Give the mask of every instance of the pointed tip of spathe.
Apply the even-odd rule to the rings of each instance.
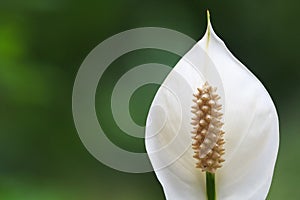
[[[210,11],[208,10],[206,11],[207,15],[207,26],[211,25],[210,24]]]
[[[216,39],[218,41],[222,43],[222,39],[221,41],[214,31],[212,26],[211,19],[210,11],[208,10],[206,11],[207,19],[207,28],[205,34],[201,40],[198,42],[203,43],[203,46],[207,51],[212,40]]]
[[[206,33],[205,35],[207,36],[206,43],[206,49],[208,48],[211,37],[211,32],[212,26],[211,28],[210,13],[208,9],[207,11],[207,28]]]

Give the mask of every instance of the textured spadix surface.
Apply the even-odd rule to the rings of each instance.
[[[205,174],[195,167],[196,162],[193,156],[191,133],[192,127],[190,123],[193,116],[191,112],[193,93],[207,81],[211,85],[218,88],[218,93],[221,97],[224,128],[225,149],[224,164],[216,173],[216,187],[217,199],[240,200],[246,200],[251,199],[256,200],[265,199],[271,184],[279,143],[279,129],[277,113],[273,103],[267,91],[258,79],[242,64],[233,56],[222,41],[214,32],[209,21],[206,33],[202,39],[181,59],[167,77],[155,96],[148,114],[146,133],[146,149],[158,179],[163,187],[165,195],[168,200],[186,199],[193,200],[206,200]]]

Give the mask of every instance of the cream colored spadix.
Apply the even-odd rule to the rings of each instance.
[[[193,94],[206,82],[217,89],[220,98],[219,102],[222,106],[222,120],[225,144],[223,146],[226,152],[222,157],[225,161],[216,172],[216,191],[217,199],[228,200],[261,200],[266,198],[271,184],[279,143],[279,130],[278,119],[275,107],[268,93],[260,81],[242,64],[233,56],[222,41],[214,32],[209,21],[206,34],[177,64],[167,77],[155,96],[148,114],[146,133],[146,149],[158,179],[163,187],[165,195],[168,200],[206,200],[205,173],[195,167],[196,163],[192,146],[191,132],[193,128],[191,119],[195,115],[190,111],[193,104]]]

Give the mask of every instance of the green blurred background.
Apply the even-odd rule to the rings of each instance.
[[[9,0],[0,0],[0,147],[0,199],[9,200],[55,200],[76,199],[94,200],[99,199],[144,200],[165,199],[161,187],[153,173],[139,174],[128,174],[108,168],[92,157],[81,143],[73,123],[71,106],[72,88],[77,71],[86,55],[98,44],[107,38],[122,31],[138,27],[155,26],[173,29],[188,35],[196,40],[201,38],[205,30],[206,23],[205,10],[210,9],[214,28],[237,58],[243,62],[263,83],[270,93],[277,107],[280,119],[281,131],[281,145],[272,186],[269,195],[269,200],[300,199],[299,180],[300,159],[298,155],[300,142],[299,127],[299,104],[300,92],[299,88],[300,70],[299,50],[300,44],[299,36],[300,2],[296,0],[251,1],[153,0],[149,1],[131,0],[74,1],[68,0]],[[126,136],[116,125],[109,109],[112,88],[120,76],[136,65],[151,62],[156,62],[174,66],[180,57],[158,50],[139,50],[123,56],[111,65],[100,82],[96,97],[98,117],[109,138],[122,148],[137,152],[144,152],[144,141]],[[148,108],[158,85],[147,85],[137,90],[131,99],[130,108],[133,119],[139,124],[144,125]]]

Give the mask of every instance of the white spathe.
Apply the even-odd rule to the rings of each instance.
[[[263,200],[267,196],[271,183],[279,145],[279,128],[278,119],[275,107],[268,93],[260,81],[241,63],[233,56],[222,41],[214,32],[208,19],[207,31],[204,36],[177,64],[167,77],[155,96],[148,114],[146,130],[146,149],[153,167],[158,178],[163,187],[165,195],[168,200],[206,200],[205,174],[195,167],[196,160],[192,157],[194,153],[191,147],[192,140],[190,132],[193,128],[190,124],[192,115],[191,109],[193,93],[207,81],[212,86],[218,88],[217,92],[221,97],[224,127],[225,151],[223,167],[216,171],[216,192],[218,200]]]

